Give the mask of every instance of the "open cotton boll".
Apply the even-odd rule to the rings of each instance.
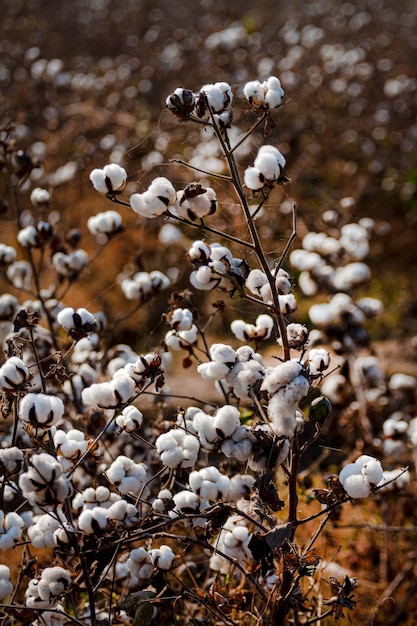
[[[261,389],[272,394],[276,393],[279,389],[293,381],[303,370],[302,365],[297,361],[287,361],[274,367],[267,368],[264,380]]]
[[[35,428],[47,429],[58,423],[61,419],[64,412],[64,405],[61,399],[56,396],[51,396],[40,393],[28,393],[21,401],[19,405],[19,418],[24,422],[31,425]]]
[[[168,467],[173,468],[180,466],[183,467],[192,467],[196,462],[199,454],[200,444],[197,437],[187,433],[181,429],[172,429],[166,433],[161,434],[157,439],[155,443],[156,449],[160,455],[162,463]]]
[[[193,243],[189,250],[188,249],[187,255],[191,262],[196,263],[204,263],[208,261],[210,257],[211,248],[204,242],[200,240],[193,241]]]
[[[216,361],[222,363],[234,363],[236,359],[236,353],[234,349],[230,346],[226,344],[219,343],[211,344],[210,350],[209,350],[212,361]]]
[[[365,477],[361,474],[352,474],[346,477],[342,483],[343,487],[347,493],[350,497],[356,499],[361,498],[365,498],[369,496],[371,492],[371,488],[370,484]]]
[[[152,561],[153,565],[159,569],[168,570],[172,568],[175,555],[170,546],[162,544],[159,548],[149,550],[149,555]]]
[[[253,166],[251,166],[245,169],[244,176],[244,183],[247,188],[253,191],[258,191],[263,188],[265,184],[265,180],[263,175],[260,170]]]
[[[158,177],[153,180],[148,188],[148,192],[155,196],[159,199],[167,206],[175,203],[176,199],[176,193],[175,189],[172,184],[167,178],[163,177]]]
[[[107,165],[102,169],[95,168],[90,174],[90,180],[94,188],[101,193],[106,194],[123,190],[126,184],[127,178],[126,170],[117,164],[113,163]]]
[[[87,227],[92,235],[98,235],[103,233],[108,234],[114,233],[121,229],[122,223],[122,219],[120,214],[116,211],[112,210],[107,211],[103,212],[89,218],[87,222]]]
[[[0,567],[0,602],[4,602],[5,598],[12,594],[14,587],[10,579],[10,570],[7,565],[1,564]]]
[[[309,351],[308,358],[308,364],[309,372],[311,376],[317,376],[321,374],[324,370],[328,368],[330,361],[330,355],[325,349],[321,348],[314,348]]]
[[[270,152],[259,153],[254,162],[254,168],[258,170],[265,179],[269,181],[275,181],[279,177],[280,173],[280,167],[278,162],[274,155]]]
[[[341,268],[337,268],[333,276],[333,284],[336,289],[342,291],[350,291],[355,287],[369,280],[371,275],[369,267],[365,263],[355,262],[356,263],[351,263]]]
[[[143,417],[142,412],[138,410],[135,406],[129,405],[123,409],[122,413],[116,418],[116,424],[126,432],[133,432],[142,425]]]
[[[254,108],[258,108],[264,105],[265,99],[264,85],[258,80],[253,80],[255,81],[250,81],[244,85],[243,92],[245,97]]]
[[[232,436],[233,432],[241,425],[240,420],[240,415],[239,410],[235,407],[230,405],[226,405],[219,408],[213,420],[213,425],[215,430],[223,437],[228,437]]]
[[[4,390],[13,390],[25,385],[29,377],[29,370],[23,361],[23,360],[16,356],[11,356],[0,368],[0,388]]]
[[[169,318],[169,322],[172,328],[179,330],[189,330],[193,323],[193,313],[189,309],[183,308],[176,308],[172,313]]]
[[[5,245],[7,244],[0,243],[0,267],[6,267],[15,261],[17,254],[15,249],[11,246]]]
[[[219,284],[220,280],[218,276],[214,273],[210,267],[206,266],[201,266],[196,270],[191,273],[189,278],[191,285],[197,289],[204,290],[210,290],[214,288]]]

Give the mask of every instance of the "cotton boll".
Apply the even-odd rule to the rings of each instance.
[[[122,226],[122,220],[121,215],[117,212],[112,210],[108,210],[110,211],[103,212],[89,218],[87,222],[87,226],[90,233],[96,236],[103,233],[108,235],[116,232],[120,230]]]
[[[254,168],[258,170],[265,179],[269,181],[275,181],[279,177],[280,173],[280,167],[278,161],[272,153],[265,152],[267,153],[262,153],[257,156],[254,162]]]
[[[0,388],[4,390],[13,390],[24,387],[29,377],[29,370],[23,361],[23,360],[15,356],[11,356],[0,368]]]
[[[62,401],[59,397],[42,394],[29,393],[20,401],[19,408],[19,418],[24,422],[31,425],[35,428],[47,429],[59,423],[64,412],[64,405]]]
[[[260,171],[255,167],[251,166],[246,169],[244,173],[244,183],[247,188],[253,191],[258,191],[264,187],[265,183],[264,177]]]
[[[148,192],[160,199],[166,206],[174,204],[176,200],[176,193],[175,189],[172,184],[167,178],[163,177],[156,177],[152,182],[148,189]]]
[[[198,241],[194,241],[191,247],[188,251],[187,255],[192,263],[204,263],[208,261],[210,257],[210,251],[211,253],[210,247],[201,240],[196,240]]]
[[[213,425],[216,432],[220,434],[223,438],[232,436],[233,432],[240,426],[240,416],[239,411],[235,406],[226,405],[220,408],[219,408],[213,420]]]
[[[266,391],[271,394],[275,393],[282,387],[289,384],[291,382],[303,371],[302,365],[297,361],[287,361],[274,367],[267,368],[263,384],[262,385],[261,390]]]
[[[251,81],[245,84],[243,91],[245,97],[249,102],[253,108],[259,108],[263,106],[265,101],[265,97],[263,84],[259,81],[255,80],[256,81]]]
[[[404,490],[408,488],[410,484],[411,480],[410,474],[408,470],[404,471],[403,469],[395,469],[390,471],[384,471],[381,481],[377,484],[379,492],[388,492],[396,490]]]
[[[126,432],[132,432],[139,428],[142,424],[143,418],[143,413],[131,404],[123,409],[122,413],[116,418],[116,424]]]
[[[268,284],[268,280],[265,274],[261,270],[257,269],[254,269],[249,272],[245,283],[247,288],[255,295],[260,295],[261,288]]]
[[[330,363],[330,355],[325,349],[321,348],[314,348],[309,351],[308,358],[308,364],[309,372],[311,376],[318,376],[326,369],[327,369]]]
[[[191,273],[189,278],[191,285],[197,289],[209,291],[216,287],[219,284],[220,280],[213,272],[211,268],[207,266],[201,266],[196,270]]]
[[[12,594],[14,587],[10,580],[10,570],[8,566],[1,564],[0,567],[0,602],[4,602],[7,597]]]
[[[414,376],[403,373],[397,373],[392,375],[389,381],[389,387],[391,391],[414,391],[417,387],[417,380]]]
[[[159,548],[149,550],[149,555],[152,561],[153,565],[159,569],[165,570],[169,570],[173,567],[173,563],[175,556],[170,546],[162,544]]]
[[[112,164],[105,165],[103,169],[94,169],[90,174],[90,180],[92,183],[94,188],[101,193],[106,194],[123,190],[126,184],[127,178],[127,173],[123,168],[113,162]]]
[[[360,498],[365,498],[369,496],[371,492],[371,488],[369,483],[366,479],[362,474],[354,474],[345,478],[345,480],[341,481],[345,490],[350,497],[355,499]]]

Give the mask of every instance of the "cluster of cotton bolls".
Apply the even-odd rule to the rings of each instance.
[[[82,270],[87,266],[89,261],[87,252],[82,249],[78,249],[68,253],[60,252],[56,252],[52,258],[52,263],[55,269],[60,276],[73,280],[78,277]]]
[[[168,96],[166,100],[166,106],[175,116],[185,121],[193,115],[201,119],[209,120],[211,112],[219,124],[229,125],[231,119],[228,115],[233,98],[233,94],[230,85],[225,82],[219,82],[212,84],[207,84],[201,87],[199,93],[195,94],[191,90],[180,88],[175,89],[173,93]]]
[[[125,278],[121,280],[121,288],[126,298],[130,300],[137,300],[142,303],[145,302],[155,295],[168,288],[171,283],[168,277],[159,270],[154,270],[150,272],[138,272],[131,278]]]
[[[127,171],[119,165],[111,162],[110,164],[106,165],[101,169],[97,168],[90,173],[90,180],[94,188],[99,192],[106,195],[114,195],[120,193],[125,188],[127,180]]]
[[[296,299],[292,293],[292,286],[287,272],[280,267],[274,277],[274,282],[278,295],[280,310],[286,315],[295,311],[297,307]],[[270,282],[264,272],[258,269],[253,269],[248,274],[246,278],[245,284],[251,293],[257,296],[264,302],[269,305],[273,305],[273,297]]]
[[[135,461],[123,455],[119,455],[106,471],[106,477],[117,489],[120,494],[125,495],[129,494],[135,497],[142,496],[145,500],[149,495],[149,489],[147,485],[149,479],[147,467],[144,463],[135,463]]]
[[[71,575],[67,570],[58,566],[46,568],[42,571],[41,577],[30,580],[25,594],[26,606],[30,608],[39,609],[44,609],[54,606],[59,600],[68,590],[72,582]]]
[[[178,427],[177,429],[172,429],[165,433],[163,433],[157,438],[155,443],[156,449],[160,456],[162,464],[170,468],[183,467],[193,467],[197,460],[200,448],[199,440],[194,434],[190,434]]]
[[[300,420],[297,414],[298,408],[298,403],[307,395],[310,385],[307,373],[300,362],[293,360],[281,363],[274,367],[270,367],[266,369],[265,375],[262,383],[261,390],[267,392],[269,398],[267,412],[273,428],[277,435],[292,438],[295,433]]]
[[[256,319],[255,324],[246,323],[242,320],[234,320],[230,326],[234,336],[242,341],[267,340],[271,335],[274,323],[272,317],[266,314],[261,314]]]
[[[252,554],[249,547],[251,536],[248,527],[248,521],[244,518],[238,515],[232,515],[227,520],[218,536],[213,544],[214,552],[210,559],[210,569],[227,575],[231,570],[234,562],[238,562],[244,566],[250,563],[252,559]]]
[[[45,507],[52,507],[63,502],[72,494],[73,488],[70,480],[66,474],[62,465],[54,456],[45,452],[41,452],[31,456],[28,462],[28,467],[27,471],[21,474],[18,483],[24,497],[28,500],[30,504]]]
[[[383,470],[380,461],[373,457],[366,455],[361,455],[356,461],[345,466],[339,474],[339,480],[347,494],[352,498],[361,498],[368,497],[374,488],[379,484],[383,477]]]
[[[332,293],[339,292],[349,293],[370,279],[370,269],[363,261],[369,253],[369,241],[374,228],[373,220],[364,218],[357,223],[348,223],[341,227],[339,236],[330,236],[323,233],[310,232],[303,238],[302,248],[294,250],[290,255],[290,264],[300,272],[298,282],[300,288],[306,296],[314,296],[320,289],[324,289]]]
[[[269,188],[282,180],[282,173],[286,164],[286,160],[279,150],[275,147],[270,145],[264,145],[259,148],[258,153],[253,166],[246,168],[244,175],[244,183],[251,191],[259,191],[264,188]]]
[[[266,81],[261,82],[257,80],[250,81],[244,85],[243,91],[244,95],[254,109],[271,109],[279,107],[283,103],[284,91],[282,88],[280,80],[276,76],[271,76]]]
[[[175,351],[183,349],[188,350],[198,342],[198,328],[193,322],[193,314],[189,309],[175,308],[167,317],[167,322],[170,324],[171,328],[165,335],[164,342],[168,348]]]
[[[263,379],[265,368],[261,355],[253,350],[250,346],[242,346],[236,350],[227,344],[217,343],[211,346],[209,352],[211,361],[200,364],[197,369],[203,379],[217,381],[224,384],[238,399],[248,399],[252,390]]]
[[[17,239],[21,246],[25,248],[40,248],[52,238],[54,233],[52,225],[50,223],[43,221],[39,221],[36,226],[32,225],[29,225],[21,229],[17,235]]]
[[[122,217],[117,211],[109,210],[108,211],[102,212],[90,217],[87,222],[87,227],[91,234],[97,236],[104,234],[108,236],[120,232],[122,225]]]
[[[245,278],[247,273],[247,266],[244,260],[234,257],[229,249],[225,246],[215,243],[208,245],[204,241],[196,240],[186,254],[196,268],[190,275],[190,282],[196,289],[208,291],[217,287],[227,291],[232,291],[243,284]]]

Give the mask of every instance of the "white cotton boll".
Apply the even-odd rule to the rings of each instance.
[[[150,217],[144,201],[143,194],[139,193],[135,193],[130,196],[129,201],[131,207],[134,212],[143,217]]]
[[[111,505],[107,510],[107,516],[108,520],[112,521],[115,525],[119,525],[126,529],[130,529],[136,527],[139,522],[139,514],[137,508],[134,504],[129,503],[125,500],[119,500]]]
[[[259,171],[264,178],[269,181],[275,181],[279,176],[281,171],[277,160],[273,154],[269,152],[265,152],[267,153],[262,153],[257,156],[254,162],[254,168]]]
[[[152,506],[153,510],[157,513],[166,513],[169,509],[171,505],[173,497],[171,491],[167,489],[162,489],[158,494],[157,498],[153,501]]]
[[[214,113],[219,113],[224,109],[226,100],[225,95],[222,90],[215,85],[211,84],[207,84],[201,88],[200,93],[204,93],[206,95],[208,104]],[[220,82],[216,84],[221,84]]]
[[[247,188],[253,191],[258,191],[263,188],[265,184],[265,180],[263,174],[255,167],[251,166],[245,169],[244,176],[244,183]]]
[[[189,278],[191,285],[197,289],[209,291],[218,285],[219,281],[218,277],[214,274],[211,268],[207,266],[201,266],[196,270],[191,273]]]
[[[193,313],[189,309],[181,308],[176,308],[172,313],[169,320],[170,325],[177,330],[189,330],[193,323]]]
[[[3,476],[10,476],[14,474],[19,472],[23,465],[24,457],[23,453],[20,449],[15,446],[8,448],[0,448],[0,470]]]
[[[255,295],[259,295],[261,290],[263,286],[268,284],[268,280],[265,274],[260,270],[258,269],[254,269],[250,271],[245,283],[247,288]]]
[[[340,321],[340,312],[337,307],[336,307],[330,303],[324,303],[322,304],[316,304],[311,306],[309,310],[309,316],[312,323],[316,326],[322,328],[334,325],[337,325]]]
[[[113,210],[109,210],[90,217],[87,222],[88,229],[92,235],[98,235],[102,233],[106,234],[110,234],[116,232],[121,228],[122,224],[122,220],[121,215],[117,212]]]
[[[317,284],[308,271],[302,271],[298,278],[298,285],[301,290],[305,296],[310,297],[316,295],[318,291],[318,287]]]
[[[97,191],[101,193],[106,194],[111,190],[106,182],[106,176],[103,169],[95,168],[91,172],[89,176],[91,182],[94,188]]]
[[[201,364],[196,368],[203,380],[222,380],[226,377],[230,370],[230,367],[226,364],[218,362],[210,362]]]
[[[255,325],[256,325],[256,337],[259,339],[268,339],[271,335],[272,330],[274,325],[274,322],[272,317],[266,314],[262,314],[257,317]]]
[[[159,548],[149,550],[149,555],[152,561],[153,565],[159,569],[165,570],[169,570],[173,567],[173,563],[175,556],[170,546],[162,544]]]
[[[39,242],[38,233],[36,227],[32,225],[29,225],[19,231],[17,235],[17,239],[21,246],[25,248],[34,248],[39,246]]]
[[[60,397],[43,394],[28,393],[21,401],[19,405],[19,418],[24,422],[31,425],[35,428],[43,428],[47,429],[56,424],[60,421],[64,412],[64,405]]]
[[[227,364],[233,364],[236,359],[236,353],[234,349],[230,346],[226,344],[216,343],[211,345],[209,352],[210,352],[210,358],[214,361]]]
[[[212,416],[208,415],[201,411],[194,415],[193,422],[193,427],[200,439],[201,446],[205,449],[212,450],[220,440],[220,438],[214,427],[214,421]]]
[[[116,419],[116,424],[126,432],[132,432],[139,428],[142,424],[143,420],[143,416],[142,412],[138,410],[135,406],[129,405],[123,409],[122,413]]]
[[[327,369],[330,363],[330,355],[325,349],[321,348],[314,348],[309,351],[308,358],[309,373],[313,376],[317,376],[321,374],[325,369]]]
[[[173,501],[176,508],[169,512],[170,517],[175,518],[183,512],[199,512],[200,508],[200,500],[199,496],[195,493],[191,491],[187,490],[182,490],[173,496]]]
[[[306,250],[300,249],[292,251],[290,255],[290,260],[291,266],[301,271],[308,271],[310,272],[317,269],[325,264],[324,259],[316,252],[311,252]]]
[[[78,529],[88,535],[92,535],[105,530],[108,523],[108,518],[107,509],[97,506],[91,509],[86,509],[81,512],[78,518]]]
[[[0,551],[5,551],[11,549],[21,539],[25,525],[24,520],[16,513],[12,512],[5,514],[4,511],[0,510]]]
[[[51,515],[47,514],[39,516],[36,520],[28,529],[27,533],[32,545],[36,548],[55,548],[54,534],[57,529],[60,528],[65,519],[62,513],[61,513],[58,519]]]
[[[50,200],[50,193],[45,189],[37,187],[32,190],[30,197],[30,202],[35,206],[40,206],[44,204],[48,204]]]
[[[275,433],[279,436],[284,436],[291,439],[294,436],[297,424],[296,421],[296,403],[282,398],[280,391],[269,400],[267,412],[270,419],[273,425],[272,427]]]
[[[10,579],[10,570],[8,566],[1,564],[0,567],[0,602],[4,602],[7,597],[12,594],[14,587]]]
[[[383,303],[378,299],[370,297],[363,297],[356,301],[356,306],[364,313],[367,318],[375,317],[383,313],[384,307]]]
[[[414,376],[403,373],[397,373],[392,375],[389,381],[389,387],[391,391],[414,391],[417,387],[417,380]]]
[[[274,367],[267,368],[264,381],[261,387],[261,391],[266,391],[271,394],[275,393],[282,387],[289,384],[291,382],[303,371],[302,365],[297,361],[285,361],[287,362],[281,363]]]
[[[384,471],[381,479],[377,486],[380,492],[389,492],[395,490],[403,490],[408,488],[410,484],[411,478],[410,474],[408,470],[404,471],[403,469],[395,469],[390,471]]]
[[[158,236],[158,240],[162,245],[167,246],[180,243],[184,239],[184,235],[178,227],[173,224],[168,223],[163,225],[160,229]]]
[[[25,384],[29,377],[29,370],[23,361],[23,360],[18,357],[14,356],[8,359],[0,368],[0,388],[4,390],[11,390],[16,389]]]
[[[297,300],[293,294],[288,294],[284,295],[280,295],[278,296],[281,313],[286,316],[289,315],[297,310]]]
[[[127,175],[126,171],[122,167],[114,163],[104,166],[103,170],[106,180],[107,178],[110,182],[111,191],[121,190],[125,187],[127,179]]]
[[[235,474],[231,479],[230,483],[230,487],[228,496],[230,500],[236,501],[242,498],[247,498],[250,494],[253,486],[255,482],[255,478],[253,476],[244,474]]]
[[[113,386],[114,394],[117,400],[117,404],[124,404],[133,397],[135,389],[135,381],[129,376],[121,372],[119,374],[117,371],[114,377],[110,384]]]
[[[226,405],[220,408],[219,408],[213,420],[213,425],[216,431],[216,432],[220,433],[222,437],[228,437],[232,436],[233,432],[241,425],[240,420],[240,415],[239,410],[235,407],[230,405]]]
[[[256,329],[254,325],[248,324],[241,320],[234,320],[230,326],[232,332],[236,338],[242,341],[246,341],[252,339],[256,334]]]
[[[366,479],[362,474],[354,474],[349,476],[343,481],[341,481],[345,490],[350,497],[355,499],[360,498],[365,498],[369,496],[371,492],[371,488],[369,483]]]
[[[333,276],[333,285],[337,290],[344,291],[348,291],[368,280],[371,275],[369,267],[365,263],[357,262],[355,263],[351,263],[341,268],[337,268]]]
[[[380,461],[376,459],[371,459],[364,464],[362,468],[362,473],[369,482],[373,485],[377,485],[382,478],[383,474],[383,470]]]
[[[25,261],[16,261],[9,265],[6,273],[7,277],[16,289],[22,289],[26,290],[30,289],[31,280],[32,276],[32,269],[29,263]]]
[[[187,255],[191,262],[206,262],[209,260],[211,251],[210,247],[201,240],[196,240],[198,241],[194,241],[191,247],[188,251]]]
[[[319,252],[319,251],[323,245],[324,241],[327,239],[327,235],[325,233],[309,232],[303,237],[302,243],[303,249],[312,252]]]
[[[15,249],[11,246],[6,245],[0,242],[0,266],[6,267],[12,263],[16,260],[16,256],[17,254]]]
[[[149,193],[159,198],[166,206],[174,204],[176,200],[176,193],[175,189],[172,184],[167,178],[163,177],[156,177],[151,183],[148,189]]]
[[[243,92],[245,97],[254,108],[258,108],[264,105],[265,100],[264,97],[265,96],[263,84],[259,81],[255,80],[256,81],[250,81],[244,85]]]

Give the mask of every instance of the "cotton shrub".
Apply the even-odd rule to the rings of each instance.
[[[356,293],[371,279],[367,259],[376,222],[363,218],[357,223],[334,219],[328,232],[308,232],[295,248],[297,210],[293,205],[293,236],[283,243],[281,256],[263,244],[262,225],[271,219],[269,197],[287,182],[292,163],[288,144],[281,149],[256,133],[258,128],[279,123],[279,108],[286,102],[280,80],[274,76],[244,84],[240,135],[234,125],[236,95],[224,80],[205,84],[198,90],[179,87],[166,97],[166,108],[179,121],[204,129],[207,141],[217,142],[229,173],[218,176],[192,166],[205,180],[183,183],[167,169],[142,184],[132,182],[129,168],[113,162],[94,168],[88,177],[97,195],[95,214],[84,221],[98,248],[96,255],[79,247],[81,232],[66,232],[63,222],[46,219],[54,200],[38,178],[25,180],[26,188],[20,188],[9,131],[0,128],[2,157],[9,166],[0,169],[16,195],[16,247],[0,243],[0,269],[15,293],[0,295],[0,320],[4,337],[0,384],[5,422],[0,459],[1,477],[0,548],[5,554],[20,544],[52,551],[52,567],[39,564],[11,582],[8,567],[0,565],[0,601],[12,595],[12,611],[27,610],[36,623],[66,620],[85,625],[129,621],[146,624],[169,610],[171,623],[313,623],[354,608],[355,578],[330,579],[331,600],[317,571],[321,557],[314,552],[318,537],[352,502],[363,498],[398,497],[408,489],[411,471],[400,466],[417,448],[417,426],[410,412],[417,385],[415,377],[398,372],[388,379],[376,356],[367,349],[366,321],[382,313],[382,302]],[[117,306],[103,314],[72,302],[70,289],[83,282],[93,294],[95,269],[114,242],[128,236],[126,223],[134,224],[128,237],[150,230],[150,240],[168,244],[157,269],[147,270],[147,260],[127,258],[129,246],[120,245],[124,267],[114,279]],[[119,343],[125,320],[134,318],[137,344]],[[338,440],[337,459],[320,469],[320,448],[333,449],[332,435]],[[296,321],[297,298],[305,303],[312,297],[305,320]],[[333,463],[341,467],[324,488],[326,471]],[[239,235],[225,228],[239,212]],[[225,336],[214,325],[226,313]],[[384,469],[377,457],[381,450],[389,458]],[[120,209],[104,211],[106,201]],[[170,264],[182,253],[178,268]],[[236,149],[247,143],[246,155]]]

